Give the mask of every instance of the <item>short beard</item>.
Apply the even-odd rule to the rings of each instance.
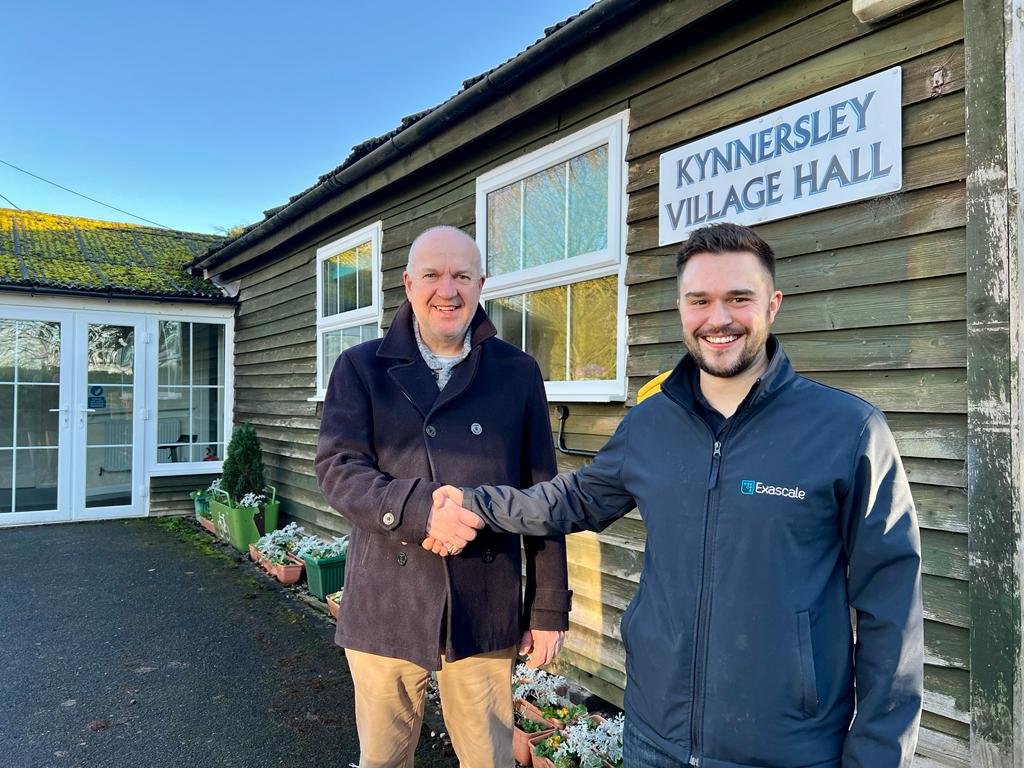
[[[763,336],[755,337],[746,332],[742,334],[744,339],[743,348],[735,362],[726,369],[714,368],[704,356],[700,341],[696,336],[684,335],[684,343],[690,355],[699,369],[713,376],[720,378],[729,378],[734,377],[748,370],[757,360],[767,341],[768,332],[766,329]],[[731,335],[727,330],[720,335]]]

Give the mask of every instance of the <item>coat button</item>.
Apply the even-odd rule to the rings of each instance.
[[[397,561],[400,566],[406,566],[408,559],[407,553],[403,551],[398,553],[397,557]]]
[[[425,430],[427,435],[432,438],[436,436],[437,432],[436,428],[432,425],[428,425]]]
[[[483,563],[490,563],[494,561],[495,557],[493,552],[490,548],[484,551],[482,558]]]
[[[475,435],[479,435],[483,432],[482,426],[478,423],[473,423],[470,427],[470,431]]]
[[[394,524],[395,520],[395,515],[390,512],[386,512],[382,517],[382,523],[386,526],[390,526]]]

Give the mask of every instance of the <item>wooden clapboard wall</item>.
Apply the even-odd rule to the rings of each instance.
[[[651,46],[595,78],[527,110],[531,93],[550,93],[558,72],[542,73],[499,106],[509,117],[482,140],[475,121],[451,129],[463,145],[432,164],[387,169],[392,185],[368,179],[372,193],[310,227],[293,247],[252,269],[239,260],[226,275],[242,279],[235,339],[235,421],[255,424],[262,439],[270,481],[278,487],[286,514],[323,533],[347,530],[345,520],[327,508],[317,488],[312,467],[320,405],[308,399],[315,393],[315,249],[378,218],[383,220],[382,276],[385,328],[404,296],[400,279],[410,242],[424,228],[444,222],[474,232],[475,176],[624,109],[629,109],[627,262],[630,401],[623,404],[572,404],[566,439],[570,447],[598,449],[616,427],[643,382],[672,366],[683,352],[675,308],[674,248],[657,248],[657,156],[667,149],[895,65],[903,66],[904,189],[895,195],[762,225],[758,230],[778,251],[778,284],[787,296],[775,327],[799,372],[856,393],[884,408],[905,460],[920,514],[924,552],[927,669],[920,765],[968,765],[969,627],[966,502],[965,147],[963,15],[960,3],[926,3],[899,17],[872,26],[856,22],[849,0],[788,0],[776,3],[741,2],[685,31]],[[625,671],[618,622],[636,587],[643,558],[644,529],[635,512],[599,535],[579,534],[569,538],[570,575],[575,595],[571,634],[558,666],[610,700],[620,700]],[[648,35],[652,26],[639,24],[614,34]],[[581,465],[581,459],[561,457],[563,470]]]

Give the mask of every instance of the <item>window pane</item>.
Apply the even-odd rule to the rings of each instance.
[[[14,412],[14,384],[0,384],[0,449],[13,446]]]
[[[325,317],[369,306],[373,303],[372,288],[372,242],[367,242],[328,258],[322,263],[322,312]]]
[[[522,350],[523,296],[518,295],[487,301],[485,309],[490,319],[496,328],[498,337]]]
[[[16,321],[17,329],[17,349],[18,381],[23,382],[46,382],[57,383],[59,379],[60,357],[60,324],[55,322],[22,321]]]
[[[192,461],[202,461],[205,457],[205,448],[201,451],[195,444],[205,444],[222,442],[224,438],[223,419],[223,405],[224,387],[194,387],[192,391],[191,417],[191,428],[189,432],[189,442],[193,443]]]
[[[487,275],[492,276],[516,271],[520,269],[520,260],[521,184],[517,182],[506,187],[490,192],[487,196]]]
[[[13,382],[15,378],[15,354],[17,330],[17,322],[12,320],[0,320],[0,382]],[[0,496],[2,496],[2,490],[0,490]]]
[[[46,384],[26,384],[18,383],[17,388],[17,446],[22,447],[57,446],[59,441],[59,412],[54,412],[59,406],[59,386]],[[0,423],[0,436],[4,431],[4,427]],[[5,389],[7,385],[2,385],[0,390]],[[0,403],[0,413],[4,407]]]
[[[175,321],[161,321],[159,325],[158,356],[158,385],[180,385],[188,383],[189,349],[189,324]]]
[[[536,358],[546,381],[566,381],[566,306],[567,294],[565,285],[553,288],[526,294],[526,351]]]
[[[523,215],[524,267],[531,267],[559,261],[565,258],[565,164],[560,164],[524,179],[524,208]]]
[[[86,454],[86,508],[121,505],[131,504],[131,446],[88,448]]]
[[[192,343],[191,382],[196,385],[222,385],[224,381],[224,325],[215,324],[192,323]]]
[[[324,332],[322,346],[323,357],[321,366],[323,387],[327,386],[331,372],[335,363],[342,352],[362,342],[377,338],[378,332],[376,322],[357,326]]]
[[[94,412],[87,414],[87,440],[89,445],[119,445],[130,444],[132,440],[131,428],[133,421],[133,386],[91,385],[89,389],[88,405]]]
[[[574,158],[569,163],[569,196],[568,257],[604,250],[608,244],[608,147],[604,145]]]
[[[57,505],[58,448],[33,450],[16,450],[17,479],[14,503],[16,512],[55,510]]]
[[[157,426],[157,463],[172,463],[190,461],[188,446],[191,442],[189,430],[190,418],[190,387],[160,387],[158,391]]]
[[[89,324],[88,329],[88,384],[131,384],[133,380],[134,358],[134,329],[129,326],[119,326],[100,324]]]
[[[12,511],[13,495],[12,497],[13,481],[13,450],[9,449],[0,449],[0,513],[6,513]]]
[[[570,360],[570,380],[612,380],[616,378],[618,276],[610,276],[571,285]]]

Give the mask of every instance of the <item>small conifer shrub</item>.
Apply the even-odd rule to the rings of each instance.
[[[232,499],[238,501],[248,494],[262,494],[265,483],[265,477],[261,446],[255,429],[250,425],[243,424],[235,428],[227,448],[220,487],[229,493]]]

